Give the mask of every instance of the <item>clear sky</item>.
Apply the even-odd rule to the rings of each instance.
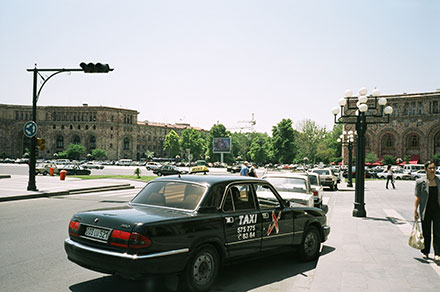
[[[255,131],[271,133],[271,128],[284,118],[292,119],[295,128],[303,119],[312,119],[319,125],[328,129],[333,127],[332,109],[347,88],[351,88],[355,93],[361,86],[371,90],[376,87],[384,94],[392,94],[435,91],[440,88],[440,1],[432,0],[265,0],[200,0],[196,1],[136,0],[11,0],[0,3],[0,104],[32,105],[32,73],[25,71],[37,64],[37,68],[79,68],[79,62],[104,62],[116,69],[109,74],[63,73],[48,81],[41,93],[38,105],[80,105],[120,107],[139,110],[139,120],[173,123],[182,121],[208,130],[218,121],[230,129],[245,125],[237,121],[250,120],[253,112],[256,120]]]

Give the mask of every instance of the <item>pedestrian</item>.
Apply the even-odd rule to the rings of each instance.
[[[240,171],[240,175],[243,176],[248,176],[249,174],[248,162],[246,161],[245,161]]]
[[[253,163],[250,168],[249,170],[249,174],[247,174],[251,177],[258,177],[256,173],[256,169],[257,167],[256,163]]]
[[[438,263],[440,263],[440,187],[440,180],[436,175],[436,163],[429,161],[424,164],[427,177],[418,179],[416,182],[415,193],[416,198],[415,203],[414,217],[416,221],[420,216],[422,224],[422,231],[424,239],[425,248],[421,251],[425,259],[429,258],[431,242],[431,227],[432,225],[434,256],[434,260]]]
[[[388,165],[387,168],[387,176],[386,189],[388,189],[388,185],[391,180],[391,182],[394,190],[395,188],[393,175],[393,171],[391,165]]]

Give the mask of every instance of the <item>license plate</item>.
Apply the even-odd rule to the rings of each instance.
[[[88,237],[94,238],[102,240],[107,240],[109,236],[110,232],[109,230],[102,229],[91,227],[86,227],[86,229],[84,235]]]

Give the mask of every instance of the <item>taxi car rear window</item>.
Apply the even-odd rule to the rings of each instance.
[[[183,182],[176,182],[163,181],[159,182],[151,182],[130,202],[137,204],[144,204],[158,206],[162,206],[181,209],[194,210],[197,206],[206,190],[206,186]]]

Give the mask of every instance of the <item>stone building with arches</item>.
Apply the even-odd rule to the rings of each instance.
[[[176,124],[154,123],[146,121],[142,122],[138,121],[139,111],[128,109],[99,106],[89,106],[83,103],[83,106],[37,106],[37,137],[45,138],[45,149],[40,151],[37,156],[39,158],[50,159],[54,158],[54,154],[66,150],[70,144],[82,144],[86,149],[86,153],[90,153],[95,149],[104,149],[107,153],[107,159],[114,160],[127,159],[139,160],[145,156],[146,151],[152,151],[157,156],[164,156],[163,143],[166,136],[171,130],[175,130],[180,136],[182,130],[190,128],[207,133],[203,129],[192,127],[188,124]],[[32,106],[0,104],[0,155],[12,158],[20,158],[30,146],[30,139],[24,136],[23,127],[26,122],[32,119]]]
[[[366,136],[366,153],[374,152],[380,160],[386,155],[391,155],[397,158],[409,157],[409,163],[422,163],[433,158],[434,154],[440,154],[440,91],[434,92],[391,95],[381,95],[387,99],[387,105],[393,106],[393,112],[388,123],[368,125]],[[348,165],[348,151],[344,146],[343,151],[343,163]],[[344,125],[344,130],[355,130],[355,125]]]

